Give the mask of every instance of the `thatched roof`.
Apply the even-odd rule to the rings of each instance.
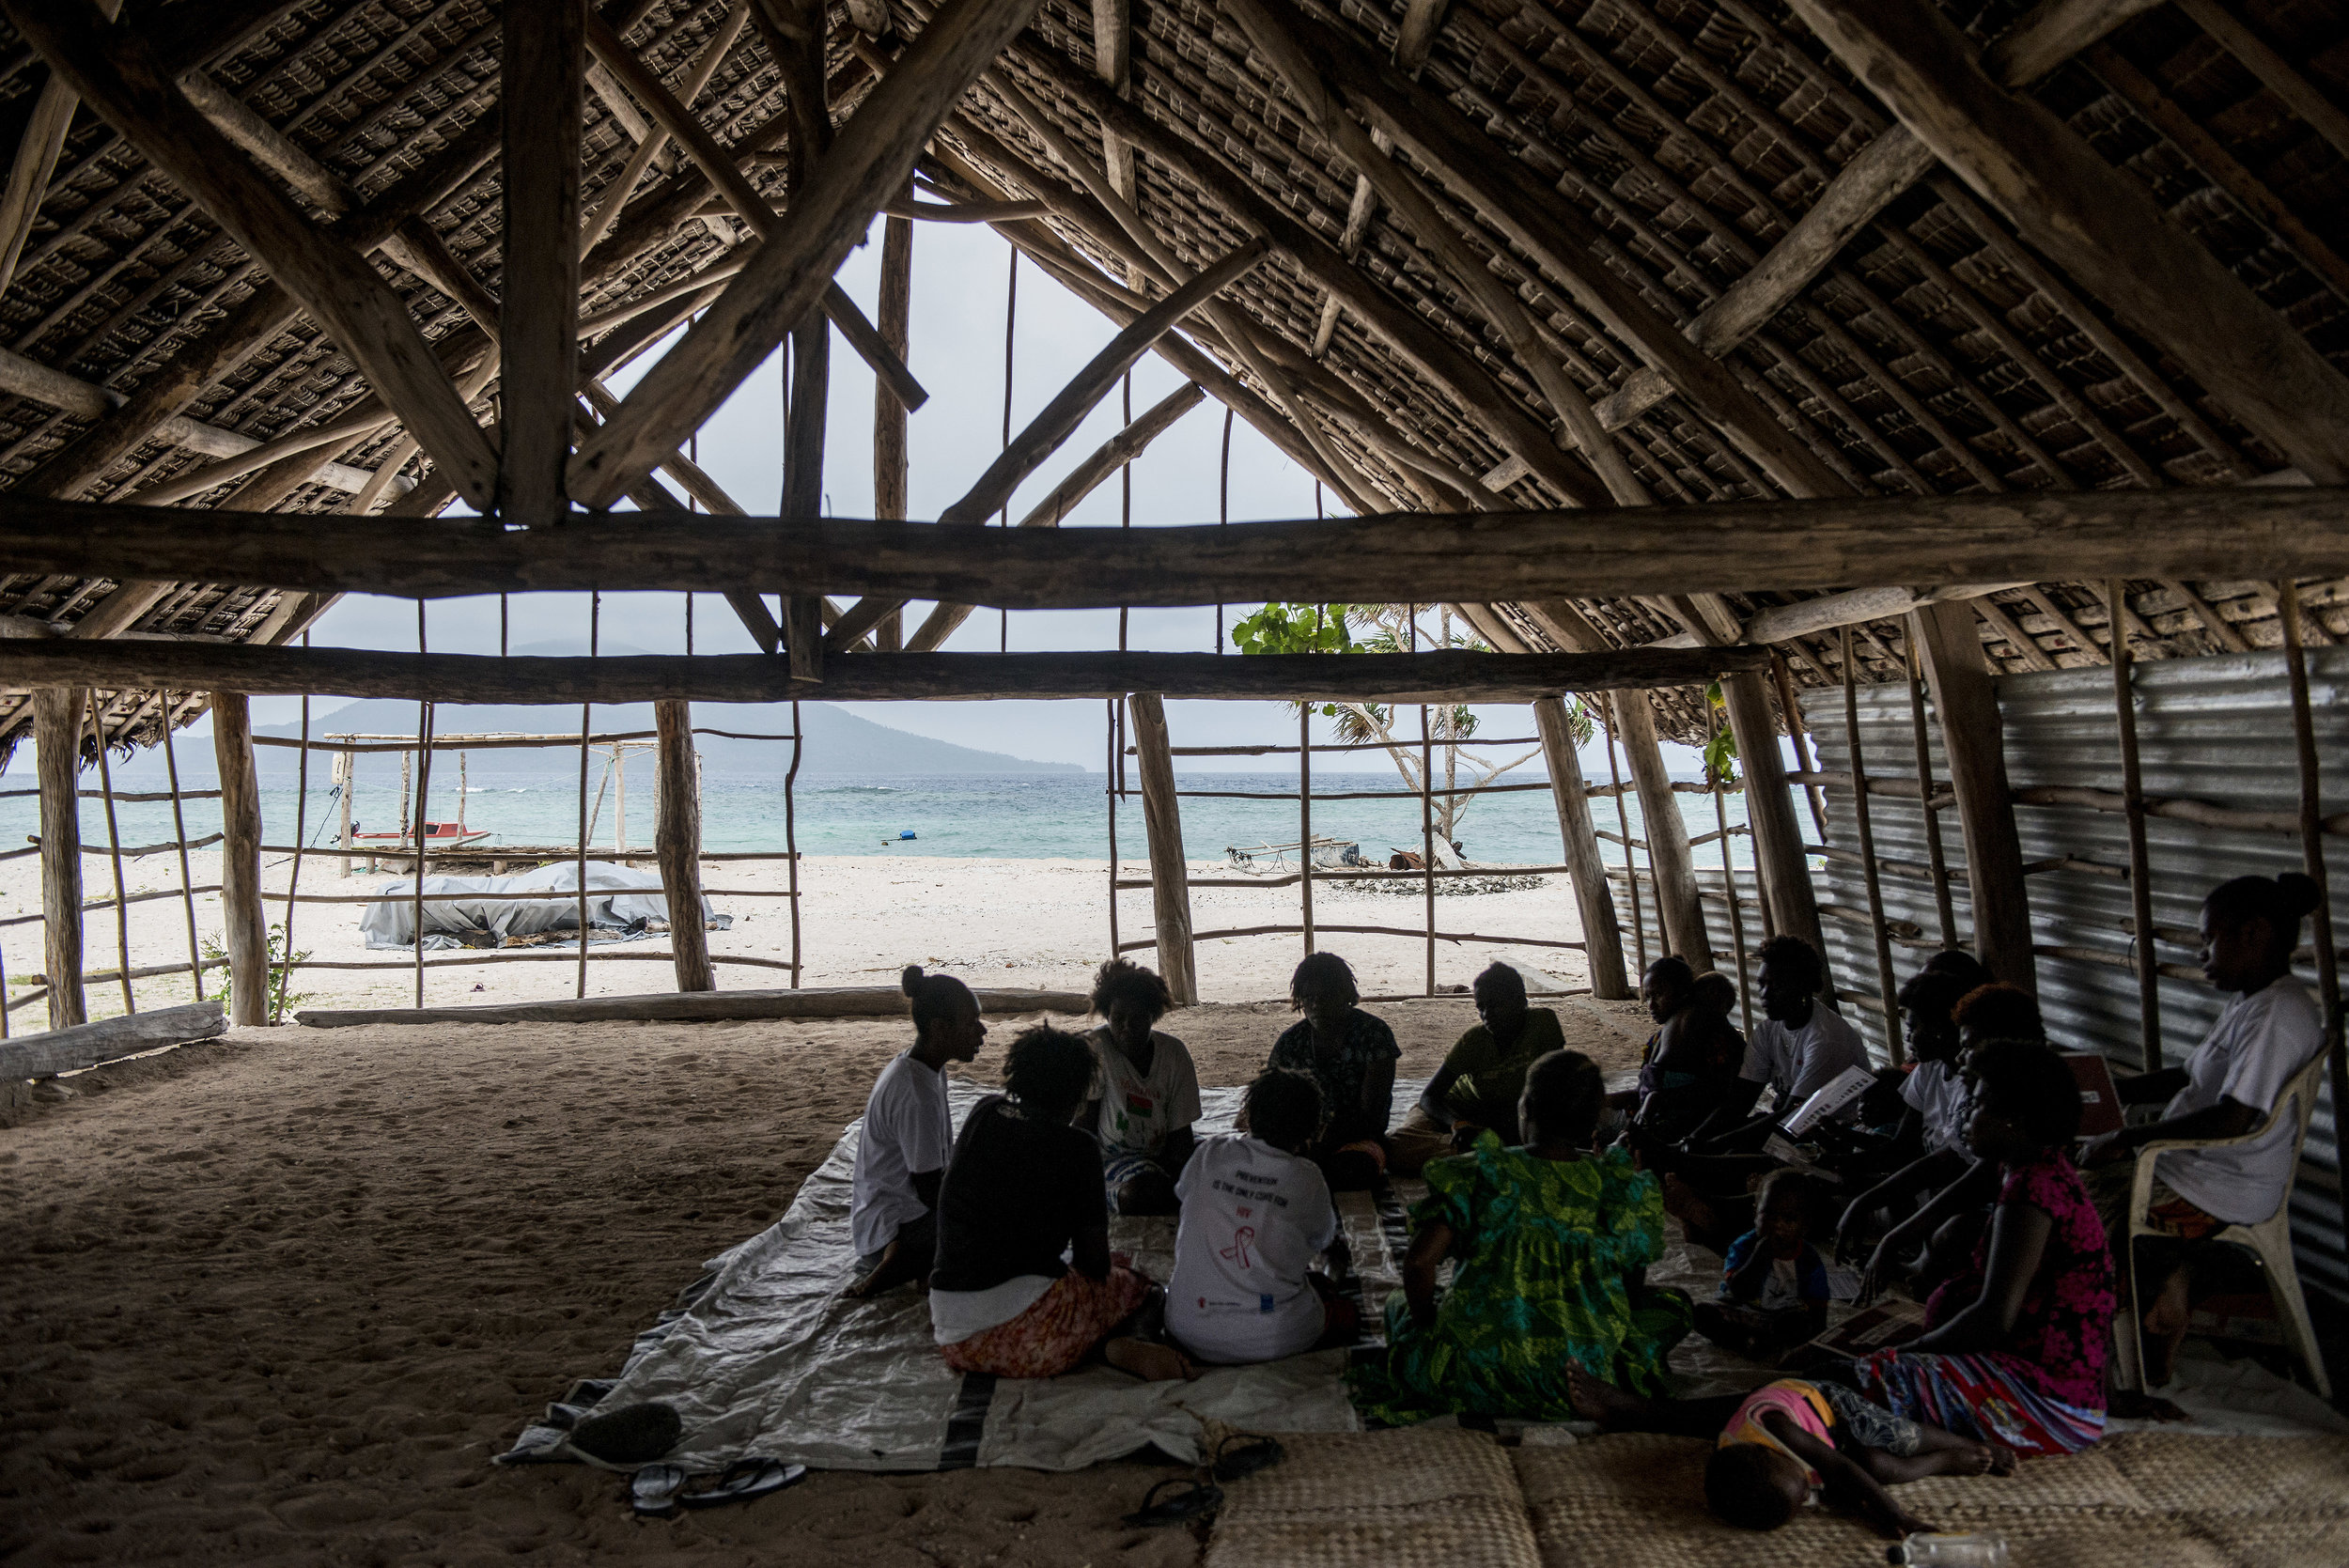
[[[1957,178],[1935,168],[1907,187],[1721,360],[1799,447],[1860,495],[2240,483],[2289,464],[2168,353],[2035,253]],[[1417,81],[1553,196],[1608,271],[1665,321],[1684,327],[1749,273],[1893,120],[1786,8],[1742,0],[1456,0],[1448,6],[1294,0],[1295,16],[1366,57],[1393,62],[1407,16],[1438,17]],[[2349,289],[2348,115],[2349,11],[2333,4],[2250,0],[2219,40],[2228,14],[2202,1],[2147,10],[2027,89],[2337,364]],[[1133,198],[1159,241],[1195,269],[1253,237],[1269,209],[1351,261],[1387,301],[1539,428],[1552,423],[1538,380],[1487,313],[1386,200],[1358,200],[1356,169],[1229,15],[1203,0],[1133,0],[1126,112],[1139,117]],[[172,66],[203,72],[366,201],[428,176],[441,182],[423,216],[476,286],[501,295],[497,12],[480,0],[128,0],[128,21]],[[269,279],[214,221],[86,108],[74,119],[0,305],[0,338],[22,362],[129,396],[204,345]],[[1404,510],[1468,505],[1469,476],[1505,481],[1478,504],[1537,507],[1605,500],[1607,489],[1569,453],[1568,483],[1522,471],[1487,418],[1385,325],[1341,307],[1322,342],[1330,289],[1276,238],[1276,254],[1229,293],[1371,505]],[[1114,306],[1132,249],[1066,214],[1078,193],[1016,104],[982,81],[933,143],[922,172],[947,197],[1058,199],[1054,216],[1007,227],[1040,260],[1096,265],[1089,290]],[[672,145],[587,262],[583,315],[655,294],[754,240]],[[371,393],[352,361],[301,314],[214,375],[184,417],[262,442],[341,417]],[[1396,153],[1454,229],[1531,312],[1581,392],[1603,408],[1648,362],[1407,147]],[[1668,395],[1623,427],[1617,446],[1658,505],[1785,493],[1705,412]],[[756,0],[692,109],[762,192],[781,200],[788,117],[767,0]],[[1093,7],[1050,0],[996,70],[1097,159],[1104,137]],[[2272,590],[2253,582],[2129,582],[2140,658],[2279,644]],[[2055,582],[1976,600],[1992,660],[2008,671],[2104,661],[2104,585]],[[182,582],[137,615],[134,633],[283,642],[321,607],[272,592]],[[728,18],[734,0],[640,0],[600,8],[644,61],[674,85]],[[833,117],[841,121],[929,7],[895,0],[877,35],[879,0],[859,0],[828,17]],[[53,398],[0,396],[0,483],[37,474],[92,423]],[[183,506],[328,510],[351,499],[297,460],[180,499]],[[122,502],[217,459],[152,439],[68,493]],[[70,628],[117,585],[0,573],[0,614]],[[474,330],[458,303],[378,251],[376,263],[432,342],[456,352]],[[586,206],[600,204],[638,138],[595,91],[586,95]],[[1626,646],[1685,633],[1666,606],[1614,598],[1575,604],[1605,638]],[[50,72],[14,30],[0,23],[0,117],[29,121]],[[430,499],[428,462],[392,426],[318,454],[362,472],[397,460]],[[1798,684],[1841,680],[1832,630],[1781,643]],[[611,358],[691,304],[690,295],[619,325],[583,351]],[[2348,584],[2311,586],[2311,639],[2349,635]],[[1864,678],[1898,675],[1898,622],[1858,629]],[[2019,12],[2001,3],[1944,8],[1974,39],[1996,39]],[[149,695],[124,693],[108,725],[144,739],[160,710]],[[1209,329],[1192,334],[1271,410],[1279,401]],[[1668,731],[1695,733],[1687,695],[1658,693]],[[1541,617],[1501,608],[1528,646],[1552,643]],[[1740,621],[1797,595],[1727,596]],[[22,729],[23,699],[0,698],[0,737]]]

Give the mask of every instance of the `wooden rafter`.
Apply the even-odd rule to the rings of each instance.
[[[609,505],[703,422],[773,349],[799,318],[822,297],[846,253],[863,237],[881,205],[903,187],[922,146],[974,78],[1031,18],[1039,0],[956,0],[932,21],[849,120],[833,147],[819,160],[804,194],[795,198],[791,225],[767,241],[699,323],[643,378],[610,422],[591,437],[573,459],[569,485],[574,498],[590,506]]]
[[[503,417],[498,509],[535,517],[562,511],[580,378],[578,337],[581,133],[588,0],[506,0],[501,76],[505,113],[505,299],[499,326]]]

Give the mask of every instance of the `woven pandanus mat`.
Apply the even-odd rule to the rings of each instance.
[[[1536,1568],[1540,1559],[1510,1455],[1486,1435],[1455,1429],[1406,1429],[1364,1434],[1283,1436],[1288,1456],[1282,1464],[1230,1485],[1206,1557],[1209,1568]]]
[[[1901,1487],[1896,1494],[1909,1510],[1946,1529],[1996,1531],[2011,1544],[2013,1568],[2341,1568],[2349,1563],[2349,1439],[2214,1437],[2154,1433],[2123,1435],[2078,1455],[2025,1461],[2013,1478],[1941,1478]],[[1512,1453],[1546,1568],[1684,1568],[1690,1564],[1735,1562],[1739,1568],[1825,1568],[1881,1560],[1882,1543],[1861,1523],[1828,1509],[1811,1509],[1781,1530],[1763,1535],[1733,1529],[1711,1517],[1703,1501],[1702,1479],[1707,1441],[1620,1434],[1564,1448],[1522,1448]]]

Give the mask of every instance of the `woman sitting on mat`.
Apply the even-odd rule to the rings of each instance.
[[[1697,976],[1686,959],[1670,954],[1650,964],[1642,978],[1641,998],[1657,1027],[1645,1045],[1637,1087],[1610,1096],[1610,1104],[1629,1114],[1633,1146],[1645,1149],[1678,1141],[1724,1105],[1735,1091],[1747,1042],[1728,1019],[1736,1001],[1734,985],[1718,971]]]
[[[1312,1078],[1320,1091],[1327,1123],[1311,1154],[1333,1190],[1364,1190],[1376,1185],[1385,1170],[1395,1063],[1401,1052],[1387,1022],[1359,1008],[1360,992],[1351,968],[1335,954],[1317,953],[1298,964],[1291,981],[1291,1005],[1306,1017],[1278,1037],[1266,1066],[1301,1072]]]
[[[1321,1128],[1321,1097],[1312,1079],[1299,1073],[1269,1068],[1247,1088],[1245,1102],[1252,1132],[1202,1140],[1176,1184],[1180,1208],[1174,1267],[1167,1285],[1166,1327],[1177,1343],[1203,1361],[1230,1364],[1268,1361],[1315,1349],[1351,1344],[1357,1337],[1359,1312],[1324,1275],[1310,1269],[1312,1260],[1337,1241],[1337,1218],[1321,1171],[1304,1155]]]
[[[1157,1293],[1151,1282],[1109,1249],[1107,1204],[1097,1144],[1071,1124],[1095,1073],[1093,1050],[1082,1037],[1041,1025],[1017,1035],[1005,1054],[1005,1095],[988,1096],[972,1110],[956,1141],[940,1196],[938,1253],[928,1293],[935,1340],[954,1370],[1020,1378],[1050,1377],[1076,1368],[1097,1345],[1111,1364],[1146,1378],[1166,1379],[1193,1375],[1179,1351],[1138,1337],[1131,1328]]]
[[[1155,971],[1120,957],[1100,964],[1091,996],[1093,1010],[1106,1021],[1088,1036],[1096,1056],[1096,1076],[1078,1124],[1092,1129],[1099,1143],[1110,1203],[1120,1215],[1171,1215],[1176,1212],[1175,1179],[1190,1157],[1194,1143],[1192,1128],[1202,1110],[1194,1063],[1182,1041],[1153,1027],[1174,1003],[1167,983]]]
[[[1689,1326],[1688,1298],[1657,1291],[1635,1312],[1636,1272],[1663,1252],[1663,1209],[1657,1181],[1618,1147],[1595,1155],[1590,1146],[1605,1094],[1599,1070],[1586,1055],[1557,1050],[1530,1068],[1518,1113],[1526,1143],[1512,1149],[1487,1131],[1468,1155],[1431,1161],[1423,1172],[1430,1194],[1412,1212],[1416,1231],[1403,1268],[1403,1290],[1386,1300],[1387,1356],[1355,1371],[1357,1403],[1365,1414],[1396,1425],[1447,1413],[1573,1420],[1566,1373],[1575,1365],[1643,1390],[1659,1389],[1664,1356]],[[1437,1272],[1447,1256],[1456,1261],[1452,1287],[1438,1300]]]
[[[1530,1007],[1522,973],[1498,961],[1482,971],[1473,983],[1473,998],[1480,1020],[1457,1040],[1402,1125],[1392,1129],[1388,1141],[1389,1170],[1403,1175],[1417,1175],[1428,1160],[1466,1150],[1482,1130],[1492,1129],[1508,1144],[1519,1141],[1516,1114],[1526,1071],[1536,1059],[1563,1046],[1563,1031],[1554,1011]]]
[[[2061,1058],[2043,1044],[1990,1040],[1973,1049],[1968,1065],[1976,1086],[1967,1137],[1976,1166],[1880,1244],[1860,1292],[1868,1299],[1892,1256],[1953,1216],[1995,1194],[1996,1207],[1969,1262],[1928,1298],[1922,1337],[1818,1375],[1837,1376],[1902,1417],[2030,1453],[2073,1452],[2099,1439],[2106,1421],[2105,1369],[2116,1294],[2103,1226],[2068,1153],[2077,1130],[2081,1106],[2077,1083]]]
[[[850,1228],[857,1259],[857,1279],[847,1294],[862,1299],[926,1277],[934,1260],[940,1185],[954,1139],[943,1069],[948,1063],[972,1062],[987,1032],[976,998],[960,980],[910,966],[901,973],[901,987],[910,1000],[917,1043],[884,1067],[869,1094],[853,1169]]]

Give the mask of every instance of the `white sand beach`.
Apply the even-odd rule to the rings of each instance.
[[[909,961],[1000,986],[1081,987],[1110,948],[1108,862],[885,856],[804,858],[801,863],[801,985],[817,986],[887,985]],[[1462,986],[1501,953],[1576,986],[1586,983],[1579,951],[1529,945],[1527,940],[1574,941],[1580,934],[1569,879],[1553,875],[1522,891],[1440,894],[1434,905],[1439,932],[1506,937],[1509,943],[1437,942],[1437,986]],[[299,970],[291,990],[315,1005],[407,1006],[415,996],[408,952],[367,951],[358,932],[364,903],[294,905],[292,948],[318,962],[397,968]],[[709,935],[714,955],[786,963],[792,948],[788,866],[780,862],[707,862],[703,884],[733,926]],[[428,1005],[547,999],[576,994],[576,948],[501,954],[428,953],[424,998]],[[1202,1000],[1238,1002],[1283,998],[1302,940],[1295,934],[1202,939],[1196,954]],[[1426,945],[1421,937],[1371,936],[1325,928],[1319,945],[1349,958],[1367,995],[1418,994],[1426,986]],[[1195,887],[1190,898],[1196,932],[1298,924],[1298,888]],[[1395,893],[1315,881],[1316,925],[1423,927],[1424,907],[1417,882]],[[587,994],[613,996],[671,987],[664,936],[642,941],[591,944]],[[191,945],[182,900],[166,895],[127,907],[132,969],[186,962]],[[366,896],[401,879],[395,872],[342,874],[339,856],[304,854],[299,890],[303,895]],[[40,924],[0,925],[9,998],[26,997],[42,962]],[[39,859],[0,862],[0,921],[39,912]],[[118,970],[121,940],[113,908],[86,915],[85,972]],[[181,884],[177,856],[164,853],[124,862],[129,893],[176,893]],[[1118,893],[1119,939],[1144,940],[1154,931],[1147,888]],[[722,990],[788,986],[786,970],[720,963]],[[134,981],[141,1008],[190,1000],[189,980],[183,973]],[[220,895],[199,893],[194,903],[198,944],[221,941]],[[111,896],[112,865],[105,854],[84,856],[86,897]],[[89,986],[92,1019],[124,1011],[117,982]],[[288,888],[290,855],[263,858],[264,889],[282,895]],[[217,885],[221,860],[216,848],[190,856],[196,887]],[[1190,866],[1193,878],[1233,879],[1228,864],[1201,862]],[[44,1027],[38,1001],[12,1016],[15,1027]],[[1127,861],[1122,879],[1146,877],[1146,865]],[[269,903],[273,929],[288,906]]]

